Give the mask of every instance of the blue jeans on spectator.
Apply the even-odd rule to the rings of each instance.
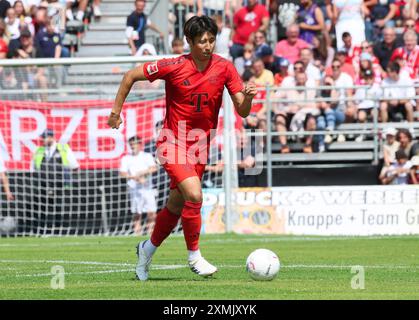
[[[324,114],[318,117],[317,120],[317,130],[321,131],[328,130],[335,130],[337,125],[338,125],[344,122],[345,118],[345,113],[341,110],[337,108],[333,108],[324,112]],[[324,145],[324,135],[319,135],[318,137],[320,145]]]
[[[243,56],[244,52],[244,46],[239,44],[233,43],[233,44],[230,48],[230,55],[232,56],[233,60],[233,61],[237,58]]]

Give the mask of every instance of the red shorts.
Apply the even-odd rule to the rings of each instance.
[[[206,162],[206,157],[204,161],[197,161],[197,159],[191,159],[184,150],[175,145],[170,145],[170,152],[172,152],[172,158],[169,158],[168,153],[169,152],[168,147],[162,148],[160,151],[159,148],[160,144],[158,142],[157,147],[156,157],[165,170],[169,176],[171,180],[170,185],[170,189],[176,189],[179,183],[188,178],[196,176],[201,180],[205,170]],[[175,159],[173,159],[173,155],[175,155]]]

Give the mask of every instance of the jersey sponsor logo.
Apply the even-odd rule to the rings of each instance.
[[[149,75],[152,75],[158,72],[159,70],[157,64],[157,62],[150,64],[147,66],[147,71]]]
[[[195,112],[201,112],[202,110],[202,106],[208,106],[208,100],[209,98],[208,93],[195,93],[190,95],[190,105],[196,107]]]

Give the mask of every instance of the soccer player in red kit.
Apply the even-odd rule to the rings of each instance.
[[[233,64],[229,61],[213,53],[216,44],[217,26],[214,20],[206,16],[194,16],[184,24],[184,33],[191,49],[191,53],[174,58],[145,63],[125,74],[117,94],[113,108],[108,120],[109,127],[118,128],[121,123],[120,113],[124,102],[135,81],[165,79],[166,99],[166,113],[163,129],[158,139],[156,155],[171,179],[169,198],[165,208],[157,214],[156,222],[150,239],[140,242],[137,247],[138,264],[136,270],[137,279],[144,281],[148,279],[148,272],[154,252],[169,235],[181,219],[185,241],[188,251],[188,262],[191,270],[201,276],[207,277],[215,273],[218,269],[203,258],[199,249],[199,238],[201,226],[201,217],[202,195],[201,180],[204,172],[210,137],[210,130],[217,128],[218,115],[222,102],[223,90],[226,85],[237,112],[242,118],[247,117],[250,111],[253,97],[257,94],[256,86],[252,83],[244,85]]]

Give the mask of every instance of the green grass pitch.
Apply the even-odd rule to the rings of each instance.
[[[186,266],[186,250],[182,235],[173,235],[163,244],[154,257],[149,281],[144,283],[135,280],[134,271],[136,262],[135,247],[140,239],[133,237],[0,238],[0,299],[199,299],[394,299],[419,299],[419,236],[383,237],[319,237],[227,235],[202,235],[201,240],[201,250],[207,259],[219,267],[219,272],[212,278],[204,279],[192,273]],[[267,248],[277,253],[281,262],[281,269],[277,278],[268,282],[259,282],[251,280],[245,270],[245,261],[248,254],[256,248]],[[51,289],[51,267],[58,265],[65,269],[64,289]],[[365,289],[351,289],[351,279],[361,274],[351,273],[351,266],[364,266]]]

